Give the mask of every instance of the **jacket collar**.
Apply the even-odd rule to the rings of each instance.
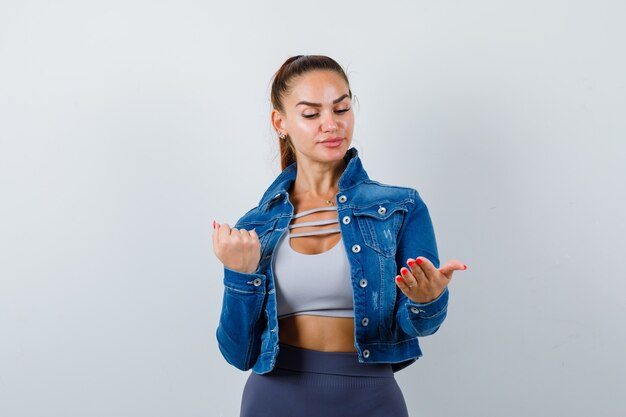
[[[339,190],[341,191],[354,186],[370,178],[369,177],[363,167],[356,148],[350,148],[346,153],[344,160],[348,162],[346,167],[339,180]],[[297,172],[297,163],[292,163],[281,172],[264,194],[260,201],[259,208],[282,195],[286,195],[291,185],[295,180]]]

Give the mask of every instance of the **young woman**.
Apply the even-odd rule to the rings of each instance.
[[[422,356],[417,338],[435,333],[446,316],[449,282],[454,270],[467,269],[463,263],[452,260],[439,269],[438,252],[429,213],[418,193],[414,189],[381,184],[369,178],[355,148],[350,148],[354,123],[352,95],[346,74],[338,63],[326,56],[296,56],[288,59],[274,75],[271,96],[273,107],[271,122],[279,138],[283,171],[269,187],[257,206],[244,215],[233,228],[214,222],[213,242],[215,254],[224,265],[224,296],[217,336],[220,350],[227,361],[241,370],[252,369],[242,397],[241,417],[260,416],[388,417],[408,415],[404,399],[393,374]]]

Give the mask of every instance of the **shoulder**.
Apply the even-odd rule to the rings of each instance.
[[[269,198],[265,198],[256,206],[249,210],[242,216],[238,220],[235,227],[248,229],[253,228],[257,228],[262,225],[269,225],[274,221],[282,217],[290,216],[289,210],[287,208],[286,204],[289,202],[288,197],[288,193],[286,192],[280,192]]]
[[[402,186],[386,184],[372,179],[368,179],[356,185],[350,190],[353,195],[352,203],[356,206],[360,206],[379,203],[391,203],[404,205],[408,207],[413,206],[418,206],[425,205],[418,191],[414,188]]]
[[[260,212],[259,206],[255,206],[242,215],[236,223],[236,227],[240,227],[243,225],[252,223],[256,222],[259,217]]]

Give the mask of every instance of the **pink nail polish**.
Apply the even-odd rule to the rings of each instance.
[[[463,265],[463,270],[466,270],[468,268],[466,264]]]
[[[420,265],[423,263],[423,260],[419,258],[417,258],[416,261],[417,264]]]
[[[409,271],[408,270],[406,267],[402,267],[400,271],[402,275],[404,275],[408,274]]]
[[[409,260],[407,263],[407,264],[409,267],[413,267],[415,265],[415,261],[413,260]]]
[[[401,283],[402,281],[402,280],[401,276],[396,276],[396,279],[395,277],[396,282]]]

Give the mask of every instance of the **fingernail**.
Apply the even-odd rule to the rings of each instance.
[[[414,266],[415,262],[414,260],[409,260],[407,263],[408,266],[410,267]]]
[[[215,220],[213,220],[213,228],[215,229],[217,224]]]
[[[468,267],[465,263],[463,266],[463,270],[466,270]]]
[[[417,258],[416,261],[417,264],[420,265],[423,263],[423,260],[419,258]]]
[[[408,274],[409,271],[408,270],[406,267],[402,267],[400,271],[402,275]]]
[[[402,280],[401,276],[397,275],[399,276],[396,276],[395,280],[397,281],[395,282],[401,283],[402,281]]]

